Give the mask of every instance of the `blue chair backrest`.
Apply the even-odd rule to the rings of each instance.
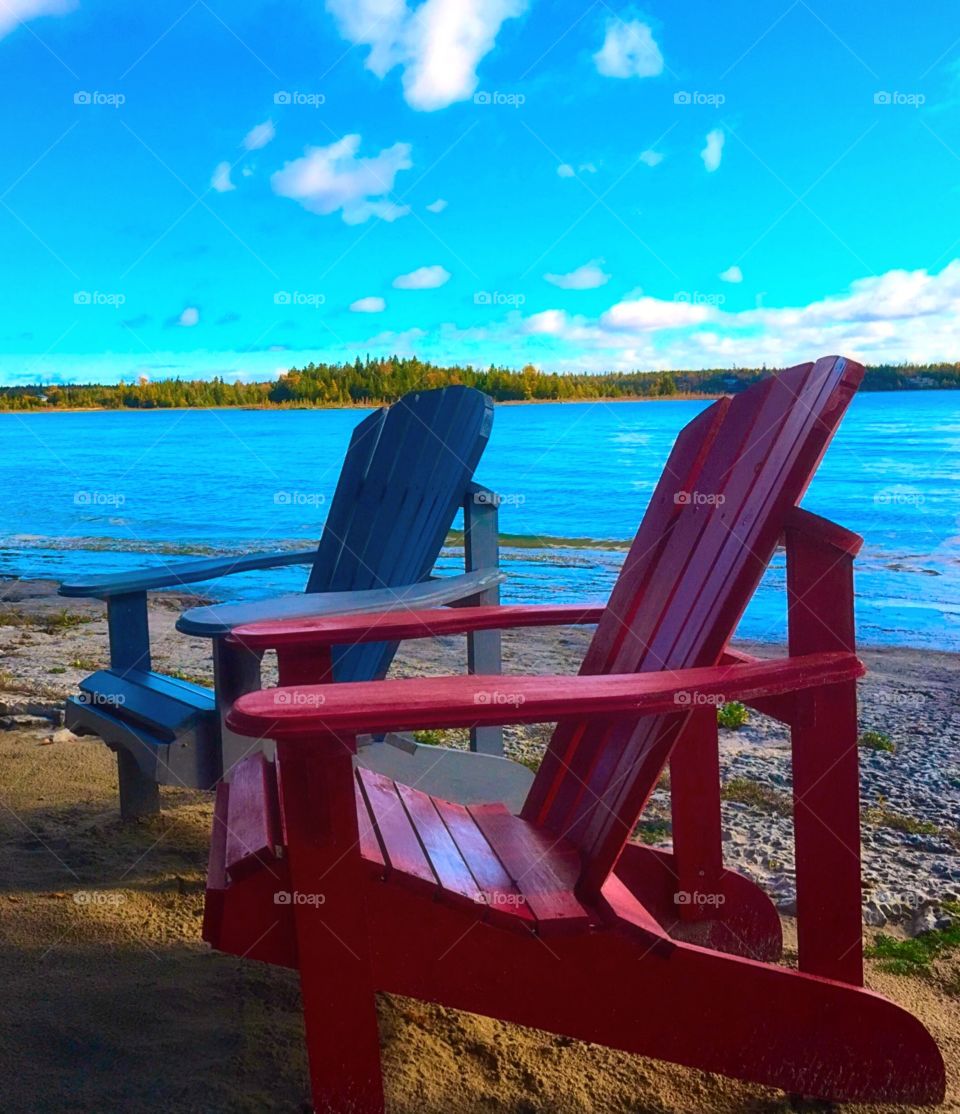
[[[308,592],[344,591],[397,587],[420,582],[429,577],[489,438],[493,419],[493,401],[475,389],[459,386],[408,393],[391,406],[382,408],[361,421],[352,435],[307,587]],[[379,643],[338,650],[334,660],[337,681],[376,679],[385,676],[397,647],[392,644]]]

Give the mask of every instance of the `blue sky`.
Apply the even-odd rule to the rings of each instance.
[[[0,109],[4,138],[0,167],[0,249],[5,279],[0,314],[0,382],[214,375],[266,378],[300,362],[400,351],[432,359],[590,370],[790,363],[835,351],[868,360],[960,359],[960,7],[946,0],[911,5],[840,0],[625,5],[541,0],[330,0],[312,3],[199,0],[134,7],[101,0],[4,0],[0,8]]]

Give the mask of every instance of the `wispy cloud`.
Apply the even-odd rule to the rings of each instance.
[[[0,39],[20,25],[39,16],[52,15],[63,15],[77,8],[77,0],[0,0]]]
[[[664,69],[664,59],[649,25],[639,20],[626,20],[613,16],[607,20],[605,37],[602,47],[593,56],[597,70],[602,75],[615,78],[650,77],[659,75]]]
[[[544,277],[546,281],[559,288],[569,290],[581,290],[594,289],[604,285],[610,280],[611,276],[603,271],[601,266],[602,260],[593,260],[566,274],[546,273]]]
[[[393,286],[398,289],[407,290],[418,290],[438,288],[446,284],[451,278],[451,274],[443,267],[439,265],[432,265],[418,268],[411,272],[401,275],[394,279]]]
[[[285,163],[284,167],[272,175],[271,182],[274,193],[297,201],[310,212],[327,215],[341,210],[343,219],[348,224],[361,224],[373,216],[391,222],[409,213],[409,207],[390,201],[387,196],[393,189],[397,173],[412,167],[411,148],[408,143],[396,143],[371,157],[357,157],[362,138],[354,133],[326,147],[309,147],[303,157]]]
[[[231,171],[231,164],[227,161],[223,161],[217,165],[211,179],[211,188],[218,192],[228,192],[236,189],[230,177]]]
[[[725,141],[725,132],[719,128],[714,128],[707,134],[705,145],[700,155],[708,172],[714,172],[720,167]]]
[[[246,151],[253,151],[265,147],[275,136],[275,128],[271,119],[253,127],[244,138],[242,145]]]
[[[342,36],[353,44],[370,47],[365,65],[381,79],[396,66],[401,66],[404,95],[409,106],[419,110],[432,111],[469,98],[477,87],[477,65],[492,50],[504,21],[524,13],[527,0],[426,0],[413,10],[404,0],[327,0],[326,8],[334,17]]]
[[[369,296],[354,301],[349,307],[352,312],[359,313],[373,314],[383,312],[387,306],[384,298],[376,296]]]

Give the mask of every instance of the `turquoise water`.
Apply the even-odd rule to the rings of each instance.
[[[0,575],[58,577],[154,563],[169,555],[308,545],[318,537],[351,429],[363,416],[357,411],[210,411],[0,414],[0,483],[6,512],[0,534]],[[862,642],[960,649],[960,391],[858,395],[803,504],[864,535],[866,543],[858,563],[858,625]],[[669,400],[655,403],[581,403],[499,407],[478,479],[502,493],[502,531],[534,539],[534,548],[505,548],[506,600],[594,602],[606,599],[624,551],[560,545],[556,539],[581,538],[626,542],[632,537],[677,431],[707,404]],[[777,560],[742,623],[742,635],[780,639],[785,629],[782,561]],[[300,588],[305,573],[295,569],[235,578],[206,589],[213,595],[252,595]],[[442,568],[455,569],[459,557],[453,550],[442,557]]]

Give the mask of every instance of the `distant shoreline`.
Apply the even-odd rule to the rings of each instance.
[[[294,411],[373,410],[392,404],[381,402],[376,403],[298,404],[281,403],[260,405],[183,406],[179,407],[71,407],[17,408],[0,406],[0,414],[105,413],[118,412],[140,413],[163,412],[197,412],[210,410],[251,411]],[[496,407],[507,407],[537,405],[566,405],[606,403],[655,403],[685,401],[713,401],[726,396],[722,394],[692,394],[684,393],[670,396],[630,397],[603,397],[576,399],[524,399],[496,401]]]
[[[375,410],[391,404],[384,402],[362,403],[324,403],[320,404],[286,403],[198,406],[108,407],[67,407],[63,406],[28,408],[7,407],[0,404],[0,414],[27,415],[69,413],[134,413],[232,411],[290,411]],[[684,393],[664,396],[641,396],[637,397],[607,396],[573,399],[517,399],[494,401],[497,407],[556,405],[609,404],[689,402],[705,402],[733,396],[738,392],[710,393]],[[939,391],[951,392],[960,388],[940,387],[871,388],[865,385],[859,392],[866,394],[931,394]]]

